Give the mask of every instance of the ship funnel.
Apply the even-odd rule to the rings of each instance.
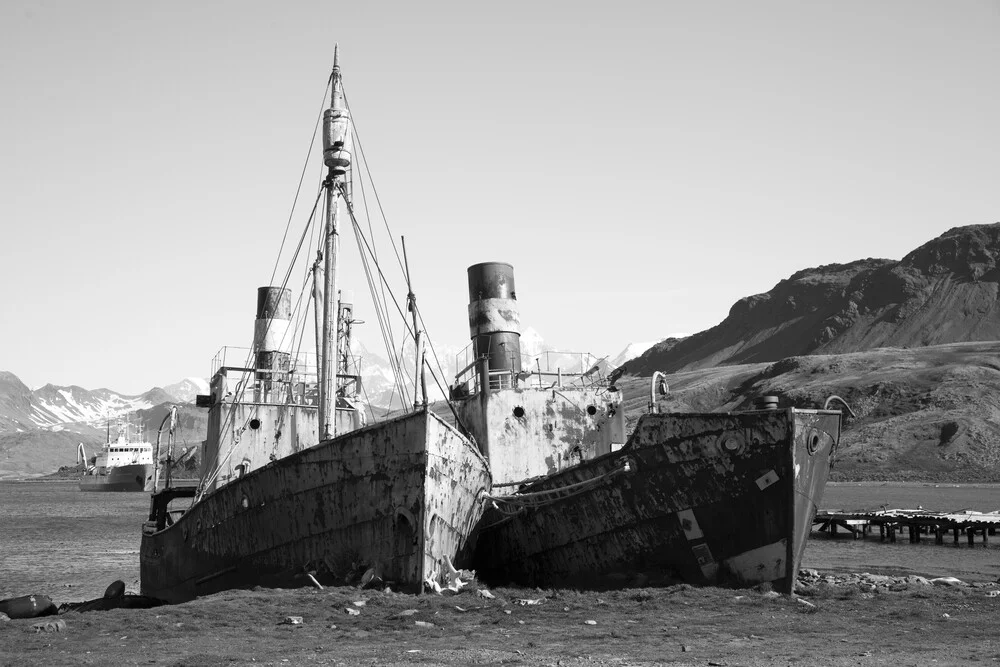
[[[471,337],[477,357],[489,356],[488,366],[490,371],[511,371],[507,378],[521,371],[520,334],[520,324],[512,265],[500,262],[485,262],[468,267],[468,278],[470,302],[468,308]],[[502,379],[501,386],[508,386]]]
[[[289,333],[291,310],[291,290],[277,287],[258,287],[254,338],[256,378],[265,381],[265,388],[270,390],[270,382],[274,380],[279,381],[284,379],[284,372],[288,372],[290,365],[290,346]]]

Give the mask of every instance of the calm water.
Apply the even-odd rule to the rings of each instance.
[[[140,533],[150,505],[147,493],[83,493],[74,482],[0,482],[0,599],[31,593],[48,594],[58,603],[99,597],[113,580],[122,579],[130,592],[138,592]],[[1000,536],[995,537],[989,547],[946,544],[938,547],[929,539],[916,546],[903,539],[894,544],[881,543],[876,535],[865,540],[819,536],[810,540],[802,566],[843,572],[910,573],[934,576],[954,576],[968,580],[996,580],[1000,575]],[[984,511],[1000,510],[1000,485],[954,486],[912,485],[842,484],[828,486],[822,505],[824,509],[876,508],[884,504],[897,508],[921,506],[946,511],[969,508]]]

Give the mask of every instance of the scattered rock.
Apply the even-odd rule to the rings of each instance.
[[[586,620],[585,619],[584,624],[589,625],[597,625],[597,624],[596,620]]]
[[[930,583],[934,585],[945,586],[966,586],[965,582],[961,581],[961,580],[954,577],[940,577],[929,580]]]
[[[947,613],[943,613],[942,616],[942,618],[946,619],[950,619],[952,617]]]
[[[33,624],[31,627],[36,633],[41,632],[61,632],[67,629],[66,621],[60,620],[42,622]]]
[[[284,618],[281,624],[292,625],[298,625],[303,624],[303,617],[299,616],[288,616]]]
[[[367,604],[365,600],[358,600],[351,603],[356,607],[363,607]]]
[[[690,652],[692,649],[692,647],[687,645],[682,645],[681,647],[681,651],[684,652]]]
[[[360,610],[354,608],[348,607],[349,608],[345,608],[346,613],[353,616],[356,616],[361,614]]]
[[[404,610],[400,612],[399,612],[398,616],[403,617],[411,616],[411,615],[415,614],[419,611],[415,609],[407,609],[409,610]]]
[[[991,590],[986,593],[987,597],[1000,597],[1000,590]],[[0,618],[0,620],[5,620],[1,618]]]
[[[0,612],[0,622],[5,622],[10,620],[10,618],[7,614]]]
[[[423,621],[419,621],[419,620],[414,622],[415,626],[429,628],[435,627],[434,623]]]
[[[478,595],[486,599],[495,599],[495,595],[490,592],[489,590],[485,589],[481,589],[478,591]]]
[[[781,594],[775,591],[771,590],[770,591],[764,592],[762,596],[762,597],[770,599],[779,598]]]
[[[520,599],[516,600],[517,604],[524,606],[538,605],[543,603],[545,599],[543,597],[538,599]]]

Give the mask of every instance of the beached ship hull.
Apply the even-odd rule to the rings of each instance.
[[[840,413],[835,411],[784,409],[738,413],[649,414],[642,417],[624,448],[556,473],[522,488],[519,493],[497,500],[484,517],[476,539],[474,562],[479,577],[490,582],[514,582],[532,586],[573,585],[588,587],[650,581],[652,577],[676,578],[697,585],[747,586],[770,581],[779,592],[791,591],[840,434]]]
[[[137,492],[150,491],[153,472],[153,464],[130,464],[108,468],[105,474],[85,474],[80,479],[80,491],[117,492]]]
[[[259,585],[281,586],[302,584],[303,573],[314,572],[321,581],[326,575],[342,580],[350,572],[371,567],[386,581],[414,589],[441,574],[464,546],[483,509],[483,496],[490,488],[489,466],[473,443],[426,409],[353,431],[280,459],[223,486],[195,504],[168,527],[165,506],[170,494],[165,494],[159,508],[156,496],[141,542],[141,594],[176,603],[221,590]]]

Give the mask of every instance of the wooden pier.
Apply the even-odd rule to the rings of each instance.
[[[855,540],[867,537],[876,526],[882,541],[896,542],[898,533],[907,533],[911,543],[920,543],[922,535],[933,535],[936,544],[943,544],[947,535],[951,532],[954,545],[960,544],[960,536],[964,533],[969,546],[973,546],[978,536],[984,546],[988,546],[990,536],[995,536],[1000,524],[1000,510],[987,513],[967,510],[946,513],[917,509],[894,509],[845,511],[841,510],[821,510],[817,512],[813,526],[820,526],[818,530],[835,537],[841,527],[852,534]]]

